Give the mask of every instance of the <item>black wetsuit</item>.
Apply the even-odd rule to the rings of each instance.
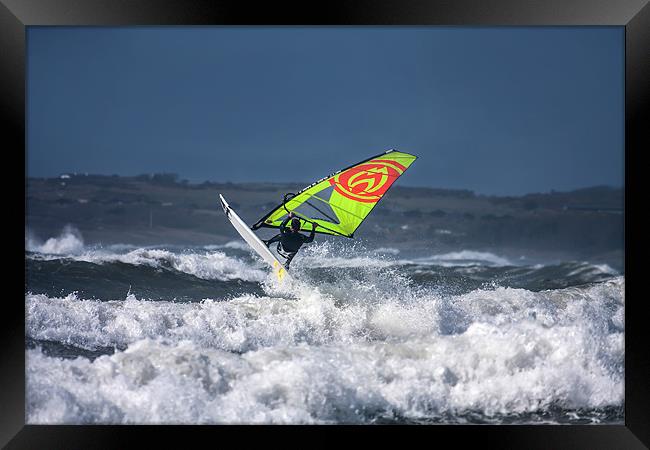
[[[290,262],[304,243],[309,243],[313,241],[315,236],[315,231],[313,228],[310,235],[306,236],[296,231],[296,233],[286,226],[291,218],[287,216],[280,226],[280,233],[267,241],[264,241],[267,246],[274,242],[278,242],[277,250],[280,255],[286,258],[285,267],[288,269]]]

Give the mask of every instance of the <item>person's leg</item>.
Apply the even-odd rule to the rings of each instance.
[[[291,261],[296,254],[297,252],[295,253],[288,253],[286,257],[286,262],[285,260],[284,266],[287,270],[289,269],[289,265]]]
[[[284,258],[285,260],[284,265],[285,269],[289,270],[288,269],[291,261],[297,252],[287,252],[282,248],[281,243],[278,243],[277,250],[278,255]]]

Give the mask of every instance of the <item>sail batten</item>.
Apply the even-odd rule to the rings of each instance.
[[[317,233],[336,235],[351,237],[392,185],[408,168],[415,161],[416,156],[407,153],[390,150],[338,171],[309,185],[259,219],[251,228],[254,230],[262,227],[279,228],[290,210],[302,218],[300,231],[310,231],[314,222],[318,224]],[[311,202],[310,199],[317,199],[329,213],[322,210]]]

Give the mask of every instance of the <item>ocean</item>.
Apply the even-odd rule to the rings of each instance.
[[[261,259],[252,253],[242,239],[222,245],[182,246],[85,245],[79,236],[69,231],[45,242],[26,241],[26,423],[31,424],[624,424],[624,273],[608,265],[573,260],[543,261],[464,249],[455,252],[408,255],[396,248],[379,248],[347,239],[306,244],[292,263],[293,285],[278,285]]]

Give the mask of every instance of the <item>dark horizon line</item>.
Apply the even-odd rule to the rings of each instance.
[[[65,176],[85,177],[128,178],[138,178],[147,177],[151,180],[156,176],[172,177],[175,184],[184,185],[199,186],[205,184],[230,184],[235,185],[256,184],[279,185],[301,185],[308,186],[313,182],[295,181],[218,181],[214,180],[192,181],[186,178],[182,178],[179,174],[170,172],[143,173],[135,175],[103,174],[83,172],[65,172],[55,176],[46,177],[44,176],[26,176],[26,180],[33,179],[43,179],[47,180],[56,179],[65,179]],[[452,191],[465,192],[469,192],[476,196],[493,197],[523,197],[531,195],[543,195],[574,192],[584,190],[601,188],[612,189],[619,189],[624,191],[625,185],[598,184],[580,187],[567,190],[559,190],[551,188],[546,191],[538,191],[521,194],[490,194],[480,193],[474,190],[465,188],[454,188],[414,185],[407,185],[402,184],[394,186],[396,187],[411,189],[426,189]]]

